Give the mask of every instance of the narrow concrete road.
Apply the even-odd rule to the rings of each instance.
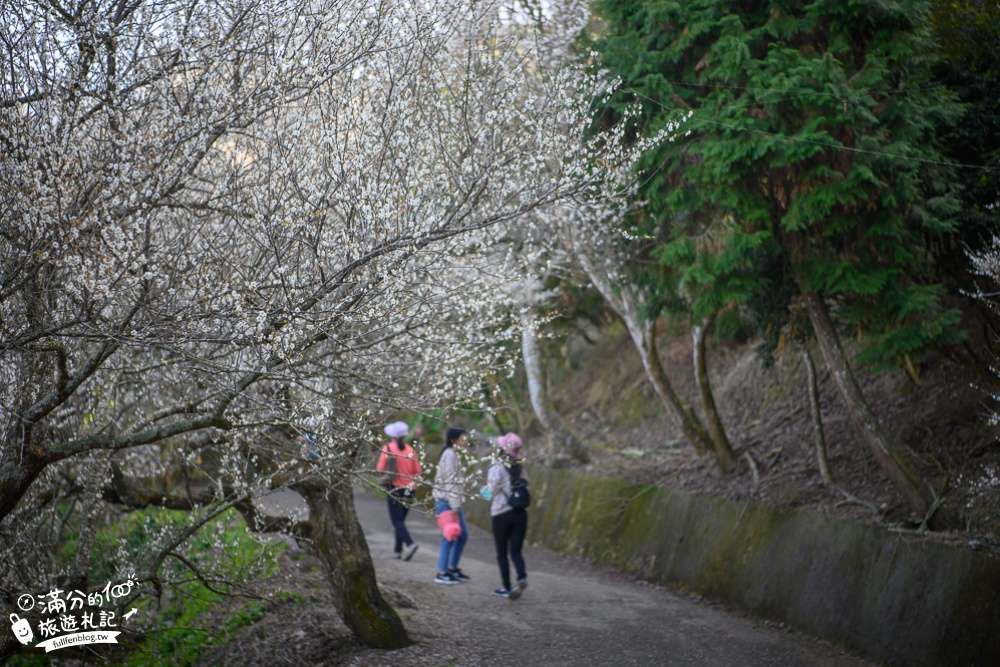
[[[668,665],[674,667],[870,667],[875,664],[859,659],[830,644],[733,613],[715,605],[642,584],[611,571],[528,546],[525,552],[530,587],[517,602],[491,595],[500,584],[491,534],[473,527],[460,565],[472,580],[460,585],[433,584],[440,535],[429,516],[412,511],[406,523],[420,548],[410,562],[393,559],[391,527],[384,500],[360,492],[356,494],[357,508],[380,580],[402,595],[401,615],[417,642],[432,643],[445,636],[452,642],[443,665],[487,667],[492,666]],[[432,629],[434,619],[452,625],[454,632]],[[385,664],[409,664],[403,654],[392,660],[385,654]],[[384,664],[362,660],[359,664]]]

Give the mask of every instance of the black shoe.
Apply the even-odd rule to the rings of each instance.
[[[465,582],[471,579],[466,575],[458,568],[449,568],[448,573],[458,581],[461,582]]]
[[[438,573],[434,579],[435,583],[452,585],[450,584],[458,584],[461,582],[456,578],[449,572],[445,572],[441,573]]]

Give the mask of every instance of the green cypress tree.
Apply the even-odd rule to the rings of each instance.
[[[935,495],[886,435],[861,394],[833,323],[859,341],[859,359],[877,368],[897,364],[933,345],[955,341],[961,336],[958,313],[942,306],[943,289],[934,271],[933,242],[950,234],[957,201],[952,191],[953,173],[941,157],[935,129],[954,120],[961,111],[952,94],[930,78],[929,3],[920,0],[867,2],[790,0],[766,2],[600,0],[596,6],[605,32],[593,42],[602,64],[623,81],[607,112],[638,100],[646,107],[637,131],[652,132],[675,115],[691,112],[686,140],[666,144],[646,156],[640,197],[648,202],[645,217],[635,222],[659,239],[665,300],[682,294],[694,315],[736,308],[773,332],[785,325],[790,312],[803,313],[800,324],[811,327],[857,425],[874,454],[915,511],[944,526],[950,518]]]
[[[967,108],[959,122],[947,128],[942,137],[947,153],[963,165],[957,175],[963,186],[962,211],[959,217],[960,247],[951,249],[950,259],[956,260],[952,272],[957,274],[967,267],[961,245],[980,250],[1000,227],[1000,86],[1000,4],[990,0],[939,0],[934,4],[933,25],[942,60],[935,68],[936,78],[955,91]]]
[[[950,290],[971,294],[996,292],[996,282],[989,284],[980,275],[970,276],[967,251],[975,256],[992,251],[994,240],[1000,233],[1000,5],[992,0],[939,0],[934,5],[933,24],[942,60],[935,68],[936,77],[956,92],[967,108],[959,122],[945,129],[941,136],[948,154],[962,165],[957,174],[959,183],[963,186],[961,212],[957,219],[958,234],[947,240],[939,251],[941,272]],[[996,356],[982,358],[975,347],[964,345],[962,349],[948,350],[949,356],[977,373],[987,386],[998,387]],[[1000,318],[993,307],[980,307],[974,311],[984,322],[984,331],[1000,331]],[[981,303],[993,301],[989,297]]]

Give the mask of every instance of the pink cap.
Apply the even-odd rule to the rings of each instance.
[[[512,457],[517,458],[523,443],[516,433],[510,432],[505,435],[499,436],[497,439],[498,446],[507,454]]]

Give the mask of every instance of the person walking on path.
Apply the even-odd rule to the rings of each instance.
[[[498,452],[488,472],[486,486],[483,490],[483,496],[491,500],[492,527],[502,586],[494,591],[495,595],[516,600],[527,587],[527,577],[522,551],[527,529],[528,515],[523,503],[512,500],[512,489],[517,485],[528,481],[521,462],[522,441],[516,433],[508,433],[497,438]],[[512,588],[508,555],[515,567],[518,581]]]
[[[384,432],[393,439],[382,448],[376,469],[383,472],[387,471],[392,473],[391,486],[387,494],[388,511],[395,533],[394,553],[396,558],[409,561],[417,550],[418,546],[412,539],[405,523],[414,494],[416,479],[422,472],[421,465],[414,449],[403,441],[409,431],[407,424],[401,420],[385,426]]]
[[[465,481],[461,463],[456,449],[466,446],[468,439],[464,429],[453,427],[447,430],[445,444],[438,461],[433,490],[435,516],[447,511],[454,512],[461,528],[461,535],[451,541],[442,536],[435,582],[443,584],[455,584],[468,581],[469,577],[463,573],[459,567],[460,558],[468,537],[467,523],[461,506],[465,490]]]

